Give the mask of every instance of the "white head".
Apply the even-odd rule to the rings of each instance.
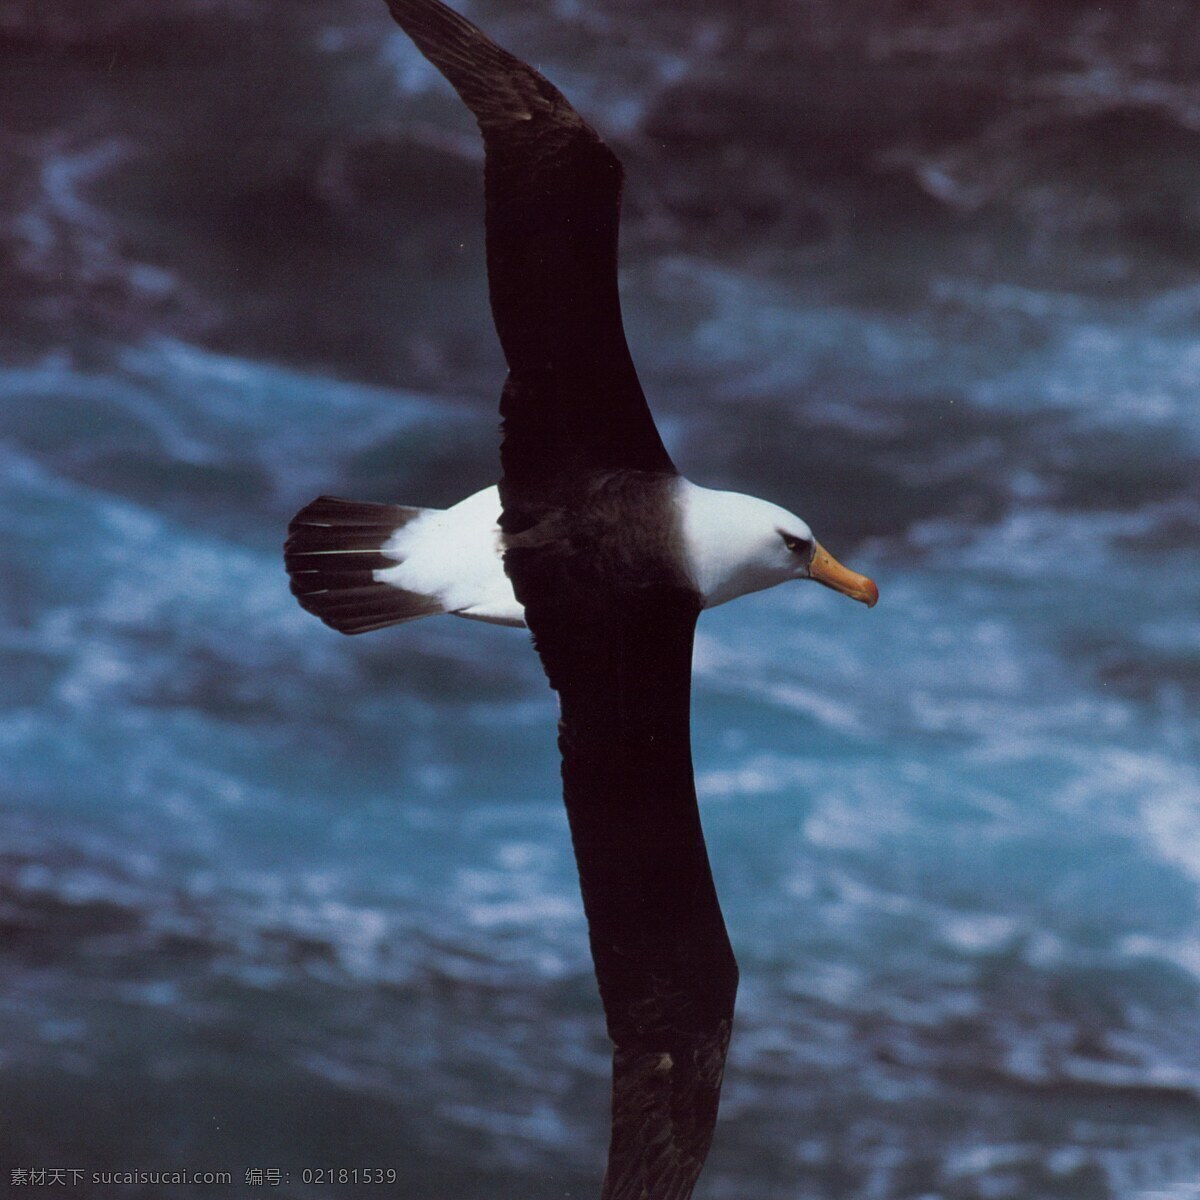
[[[692,575],[708,607],[794,579],[812,579],[873,607],[879,591],[872,581],[842,566],[819,545],[806,521],[767,501],[737,493],[705,489],[683,480],[679,495],[686,551]]]

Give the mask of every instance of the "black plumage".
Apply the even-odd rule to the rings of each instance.
[[[694,792],[689,723],[692,646],[701,597],[683,569],[674,493],[679,478],[652,420],[625,341],[617,287],[617,238],[623,170],[615,156],[550,83],[437,0],[387,0],[393,16],[451,83],[479,121],[484,140],[488,278],[493,316],[510,371],[501,399],[505,565],[552,687],[559,693],[563,786],[599,987],[614,1048],[612,1131],[603,1200],[683,1200],[690,1195],[712,1139],[738,975],[714,889]]]

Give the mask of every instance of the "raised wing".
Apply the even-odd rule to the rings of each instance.
[[[697,807],[690,751],[689,713],[693,634],[701,603],[693,590],[665,578],[616,596],[555,546],[509,551],[509,569],[551,684],[559,693],[564,792],[596,971],[614,1050],[611,1143],[602,1200],[687,1200],[704,1162],[713,1133],[737,985],[737,969],[716,898]]]
[[[649,411],[624,336],[617,284],[617,242],[623,171],[616,157],[555,88],[536,71],[496,45],[468,21],[436,0],[387,0],[391,12],[426,57],[444,74],[479,122],[485,146],[487,260],[492,314],[511,373],[501,404],[505,435],[501,456],[506,479],[518,488],[536,488],[551,479],[614,467],[675,473]]]

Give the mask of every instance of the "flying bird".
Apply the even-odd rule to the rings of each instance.
[[[687,1200],[712,1141],[737,986],[737,968],[716,896],[698,813],[690,749],[690,692],[694,630],[701,610],[789,580],[814,580],[871,607],[879,597],[875,583],[837,563],[798,516],[762,499],[693,485],[679,474],[656,429],[627,347],[617,291],[618,229],[623,173],[619,160],[552,84],[439,0],[387,0],[391,14],[475,114],[485,145],[486,251],[491,310],[509,370],[501,397],[501,482],[444,511],[320,497],[293,518],[284,552],[292,590],[301,605],[337,631],[356,634],[439,613],[528,628],[559,703],[563,790],[601,999],[614,1048],[610,1147],[601,1200]]]

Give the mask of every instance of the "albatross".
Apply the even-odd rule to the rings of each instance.
[[[764,499],[701,487],[681,476],[659,436],[627,347],[618,296],[618,228],[623,172],[617,157],[552,84],[439,0],[386,0],[392,16],[452,86],[477,120],[485,146],[486,252],[491,311],[509,371],[501,393],[500,482],[443,511],[321,496],[294,516],[284,548],[293,593],[304,608],[341,633],[358,634],[439,613],[528,629],[559,704],[563,793],[613,1060],[610,1144],[601,1200],[688,1200],[712,1140],[737,988],[737,968],[716,896],[699,817],[690,749],[690,693],[694,631],[701,610],[787,581],[811,579],[870,607],[879,597],[874,582],[836,562],[800,517]]]

